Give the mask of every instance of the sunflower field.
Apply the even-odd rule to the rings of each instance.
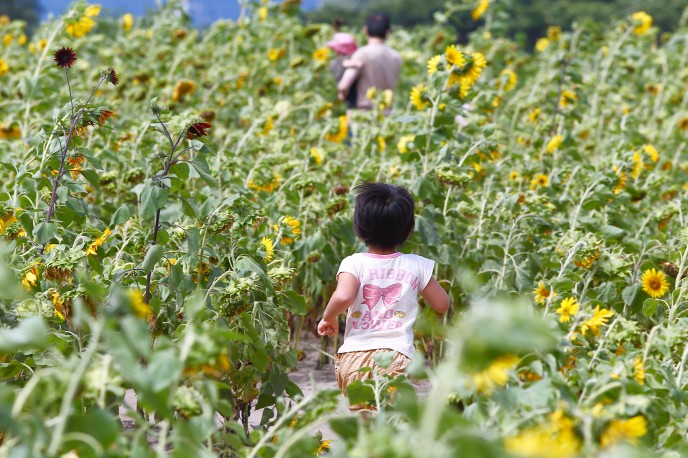
[[[244,4],[241,17],[196,30],[176,0],[143,17],[105,15],[98,4],[76,3],[63,16],[45,22],[28,38],[24,23],[0,16],[0,393],[0,456],[5,457],[396,457],[679,457],[688,454],[688,206],[682,203],[688,192],[688,12],[674,32],[660,32],[643,10],[606,24],[582,23],[569,32],[552,25],[531,53],[500,34],[507,20],[499,0],[450,2],[432,27],[394,30],[388,42],[403,55],[401,78],[397,92],[368,91],[374,110],[347,114],[328,68],[331,25],[302,23],[297,0]],[[408,367],[411,379],[380,377],[348,387],[349,401],[376,407],[373,417],[351,416],[339,391],[317,390],[307,394],[289,376],[309,357],[331,373],[329,357],[340,339],[315,337],[315,326],[334,287],[339,261],[364,247],[352,230],[352,188],[363,181],[384,181],[408,187],[416,201],[416,229],[403,249],[436,260],[436,277],[452,298],[453,310],[443,318],[423,306],[415,333],[420,356]],[[453,16],[468,12],[481,26],[465,44],[454,44]],[[323,351],[303,353],[306,339]],[[419,381],[430,386],[428,393],[416,393]]]

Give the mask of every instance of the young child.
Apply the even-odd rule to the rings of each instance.
[[[339,32],[335,34],[333,38],[327,45],[330,49],[336,52],[337,57],[330,62],[330,69],[336,81],[340,81],[346,69],[360,65],[350,60],[350,58],[358,48],[354,36],[348,33]],[[347,99],[347,105],[350,110],[356,108],[357,86],[357,80],[352,84],[352,90],[350,90]]]
[[[340,389],[345,392],[346,387],[355,380],[364,380],[372,377],[371,372],[356,372],[365,366],[392,376],[402,374],[414,355],[413,325],[418,313],[418,294],[435,310],[444,313],[450,308],[450,301],[447,294],[433,277],[434,261],[412,254],[404,254],[396,251],[410,235],[414,227],[414,200],[405,188],[382,183],[367,183],[356,187],[357,195],[354,216],[354,228],[357,235],[367,245],[367,252],[351,255],[341,262],[337,275],[338,285],[327,306],[318,328],[319,334],[332,336],[338,333],[338,316],[348,309],[343,343],[336,355],[335,372]],[[377,368],[373,358],[376,353],[396,351],[391,365],[387,369]],[[351,406],[352,411],[358,410],[363,406]]]

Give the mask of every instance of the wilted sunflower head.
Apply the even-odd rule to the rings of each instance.
[[[72,48],[63,47],[54,53],[54,60],[56,64],[59,68],[69,68],[73,65],[77,58],[76,53]]]
[[[202,137],[207,135],[207,130],[212,127],[210,123],[206,122],[196,122],[191,124],[187,132],[187,136],[190,140],[198,137]]]
[[[107,71],[105,75],[106,80],[115,86],[117,86],[119,82],[119,79],[117,74],[114,68],[110,67]]]

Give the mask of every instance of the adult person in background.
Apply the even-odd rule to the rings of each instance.
[[[366,95],[370,87],[380,91],[389,90],[394,91],[397,84],[401,62],[401,58],[398,52],[386,45],[385,41],[391,30],[391,20],[386,14],[374,13],[366,20],[365,32],[367,39],[367,45],[360,48],[351,56],[351,67],[347,68],[338,84],[338,98],[343,101],[347,99],[354,83],[356,81],[356,109],[368,110],[373,108],[372,102]]]

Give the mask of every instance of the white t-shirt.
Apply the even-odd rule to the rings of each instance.
[[[386,348],[394,349],[412,359],[414,352],[413,325],[418,315],[418,294],[423,291],[432,277],[435,262],[413,254],[396,253],[387,255],[380,255],[368,253],[358,253],[343,259],[336,276],[343,272],[353,274],[358,280],[359,289],[355,301],[348,311],[343,345],[339,348],[338,353]]]

